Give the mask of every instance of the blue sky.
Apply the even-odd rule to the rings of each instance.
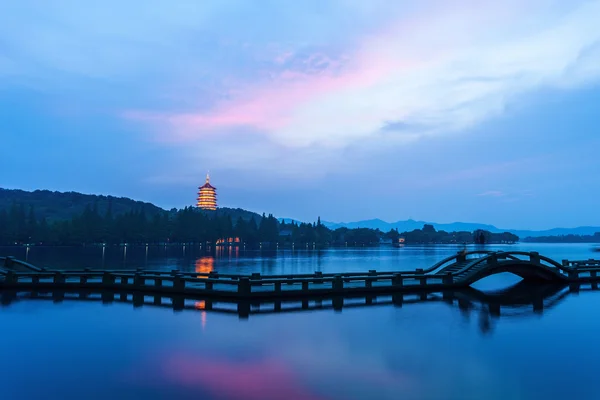
[[[492,223],[499,227],[540,229],[559,226],[600,225],[598,202],[600,195],[600,34],[600,1],[516,0],[500,1],[386,1],[382,0],[280,1],[115,1],[98,2],[21,0],[0,5],[0,186],[30,190],[39,188],[125,196],[152,202],[167,208],[191,205],[208,169],[223,205],[305,220],[349,221],[376,217],[389,221],[411,218],[440,222],[462,221]]]

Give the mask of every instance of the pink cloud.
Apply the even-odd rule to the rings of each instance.
[[[311,54],[305,59],[301,68],[289,68],[281,70],[276,73],[267,72],[268,78],[256,82],[241,84],[228,91],[230,100],[216,103],[210,111],[187,113],[170,113],[135,111],[127,111],[122,115],[128,119],[152,123],[167,124],[175,129],[167,140],[179,139],[184,140],[196,138],[198,134],[215,132],[232,127],[248,127],[265,132],[277,131],[291,124],[294,112],[305,104],[309,104],[316,99],[341,92],[368,88],[385,80],[389,75],[414,66],[412,62],[395,60],[381,52],[369,49],[366,42],[360,48],[367,48],[358,52],[351,57],[351,62],[347,62],[344,56],[335,60],[322,53]],[[288,52],[276,57],[275,63],[285,63],[293,54]],[[346,118],[357,118],[349,114]]]
[[[365,64],[336,75],[330,69],[318,74],[311,74],[294,70],[284,70],[271,80],[255,85],[249,86],[233,100],[221,103],[208,113],[175,113],[171,114],[139,112],[133,111],[125,113],[126,118],[151,122],[163,122],[173,126],[183,128],[181,133],[185,138],[190,134],[189,130],[203,131],[226,127],[248,126],[258,130],[271,131],[282,127],[289,123],[290,113],[298,106],[316,97],[332,92],[349,88],[366,87],[375,83],[392,70],[397,70],[398,66],[386,60],[381,60]]]
[[[386,121],[405,121],[421,127],[417,133],[404,132],[399,138],[464,129],[502,112],[507,98],[539,85],[539,81],[557,79],[569,57],[573,46],[551,47],[541,45],[562,36],[561,25],[555,21],[539,29],[539,35],[533,35],[523,22],[524,11],[535,6],[523,6],[521,1],[511,0],[507,2],[485,4],[469,1],[459,6],[437,1],[415,8],[415,14],[405,15],[371,35],[364,35],[358,39],[347,56],[333,57],[322,52],[315,52],[302,60],[297,59],[293,49],[269,56],[272,65],[253,81],[230,85],[225,89],[227,100],[215,102],[208,111],[151,113],[135,111],[125,113],[125,117],[158,125],[163,139],[185,141],[209,134],[220,134],[242,126],[268,135],[289,145],[303,145],[315,143],[342,144],[377,134]],[[578,26],[578,20],[588,13],[583,13],[567,21],[569,26]],[[509,22],[519,22],[513,30],[522,33],[522,38],[507,28]],[[550,66],[537,62],[541,58],[558,60]],[[528,76],[529,80],[514,80],[514,76]],[[584,39],[574,47],[586,44]]]

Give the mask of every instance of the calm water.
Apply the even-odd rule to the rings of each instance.
[[[435,293],[424,299],[407,297],[402,306],[376,305],[344,308],[339,312],[329,309],[271,314],[252,314],[248,319],[204,309],[179,311],[148,305],[137,307],[116,301],[105,305],[99,299],[86,301],[70,299],[55,303],[51,298],[14,300],[0,309],[0,338],[3,344],[0,384],[2,399],[307,399],[314,400],[337,399],[600,399],[595,381],[600,365],[600,293],[587,286],[572,294],[569,288],[524,288],[524,292],[544,291],[543,311],[527,304],[502,306],[499,317],[491,314],[486,305],[474,300],[466,303],[435,301]],[[356,270],[394,270],[426,267],[457,250],[453,246],[372,249],[262,253],[220,251],[211,253],[190,249],[151,249],[128,249],[124,258],[121,249],[107,249],[103,262],[101,249],[30,249],[27,258],[34,264],[65,268],[106,266],[112,268],[143,266],[169,269],[275,273]],[[509,249],[536,250],[557,260],[598,258],[588,245],[538,245],[510,245]],[[518,280],[512,276],[500,275],[479,283],[479,290],[509,286]],[[0,252],[24,258],[25,248],[3,248]]]

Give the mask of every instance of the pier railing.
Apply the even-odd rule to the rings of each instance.
[[[266,298],[328,294],[379,293],[405,291],[448,290],[467,285],[466,273],[471,269],[476,273],[488,268],[487,272],[494,273],[494,266],[508,262],[549,272],[550,280],[581,282],[597,280],[600,269],[600,261],[593,260],[581,261],[565,261],[561,264],[536,252],[500,252],[479,251],[467,253],[461,253],[447,258],[429,268],[412,271],[382,271],[370,270],[366,272],[326,273],[264,275],[253,273],[248,275],[222,274],[214,271],[207,273],[172,271],[130,270],[47,270],[10,258],[2,258],[4,268],[0,273],[0,289],[17,290],[21,289],[58,290],[124,290],[173,294],[217,296],[236,298]],[[443,272],[447,266],[453,271]]]

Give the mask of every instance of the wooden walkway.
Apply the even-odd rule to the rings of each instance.
[[[497,273],[510,272],[520,276],[526,281],[535,281],[561,283],[578,283],[595,282],[599,279],[600,261],[596,260],[558,262],[534,252],[501,252],[475,251],[453,255],[425,270],[382,272],[373,270],[354,273],[324,273],[264,276],[259,273],[248,275],[184,272],[177,270],[168,271],[130,270],[46,270],[12,258],[0,258],[0,290],[77,291],[81,290],[98,291],[125,291],[168,295],[201,296],[212,298],[257,300],[313,296],[350,295],[374,295],[399,292],[444,291],[466,288],[476,281]]]

